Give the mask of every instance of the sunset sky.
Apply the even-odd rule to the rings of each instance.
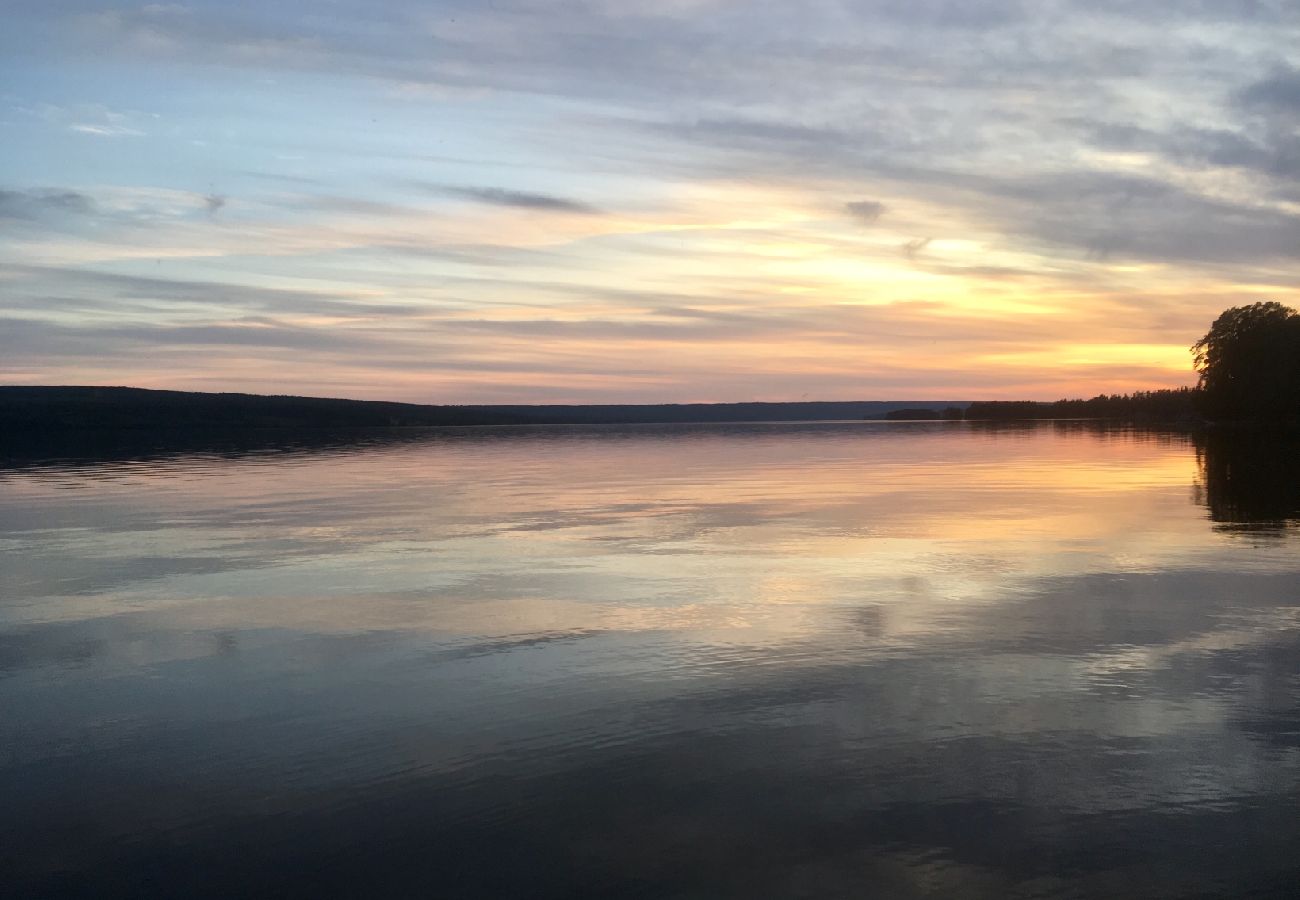
[[[423,2],[380,0],[126,4],[73,0],[9,0],[0,42],[0,384],[100,384],[445,402],[610,402],[1059,397],[1191,384],[1189,347],[1225,307],[1269,299],[1300,307],[1300,4],[1288,0],[727,2],[723,0]]]

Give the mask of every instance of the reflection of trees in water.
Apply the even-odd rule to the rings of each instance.
[[[1200,473],[1196,500],[1208,508],[1211,520],[1233,531],[1278,531],[1289,526],[1300,526],[1300,430],[1292,428],[1229,428],[1192,431],[1177,427],[1157,427],[1105,420],[1059,420],[1048,423],[1033,421],[967,423],[969,430],[992,437],[1033,434],[1049,425],[1056,435],[1089,435],[1110,441],[1119,440],[1153,444],[1185,446],[1189,439],[1194,442]]]
[[[1230,530],[1269,532],[1300,525],[1300,430],[1292,428],[1228,428],[1193,431],[1177,427],[1159,427],[1105,420],[1058,420],[1048,423],[1035,421],[966,423],[968,430],[991,437],[1026,435],[1050,428],[1059,435],[1088,435],[1109,441],[1119,440],[1168,446],[1185,446],[1189,440],[1194,441],[1200,473],[1196,500],[1208,509],[1211,520]]]
[[[1195,440],[1202,481],[1199,500],[1208,508],[1212,520],[1238,530],[1270,530],[1300,523],[1300,432],[1247,429],[1216,429],[1196,435]]]
[[[964,427],[967,432],[984,437],[1019,437],[1050,433],[1060,436],[1091,437],[1098,439],[1164,446],[1185,447],[1190,440],[1191,429],[1176,425],[1153,425],[1116,420],[1096,419],[1066,419],[1054,420],[1032,419],[1028,420],[969,420],[952,428]]]

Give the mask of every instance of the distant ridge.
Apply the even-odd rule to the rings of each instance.
[[[756,421],[823,421],[880,418],[898,409],[934,409],[937,413],[948,407],[966,408],[968,401],[834,401],[664,404],[466,405],[435,405],[309,397],[172,391],[122,387],[70,386],[0,386],[0,434],[75,429],[317,428],[567,424],[621,424],[712,423]]]

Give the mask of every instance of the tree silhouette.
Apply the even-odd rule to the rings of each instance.
[[[1217,318],[1208,333],[1192,347],[1195,368],[1200,376],[1198,401],[1203,413],[1213,419],[1259,419],[1300,415],[1300,314],[1282,304],[1270,301],[1228,309]]]

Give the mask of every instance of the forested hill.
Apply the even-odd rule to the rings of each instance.
[[[696,423],[758,421],[815,421],[878,418],[895,409],[965,407],[959,400],[623,405],[508,405],[442,406],[376,401],[222,393],[162,391],[135,388],[67,386],[60,387],[0,386],[0,434],[49,430],[121,428],[326,428],[543,424]]]

